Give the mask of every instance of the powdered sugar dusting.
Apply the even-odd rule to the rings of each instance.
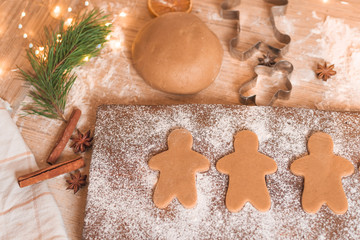
[[[360,65],[360,29],[356,28],[352,28],[348,25],[342,19],[327,17],[325,21],[318,23],[316,28],[312,29],[312,34],[317,34],[321,37],[317,39],[318,45],[318,55],[313,57],[318,57],[323,59],[330,64],[335,64],[335,69],[338,73],[327,81],[324,84],[327,89],[324,93],[322,101],[316,106],[321,109],[334,109],[334,106],[341,106],[342,109],[349,110],[354,110],[360,108],[360,100],[358,96],[360,89],[360,70],[358,66]]]
[[[275,16],[275,20],[277,28],[282,32],[286,34],[294,35],[295,33],[294,24],[296,21],[295,19],[291,19],[284,15],[282,16]]]
[[[348,197],[349,209],[345,215],[335,215],[325,206],[316,214],[307,214],[302,210],[300,201],[302,188],[302,178],[292,175],[289,170],[289,166],[295,159],[307,154],[306,140],[314,131],[323,131],[331,135],[334,141],[334,153],[348,159],[357,165],[357,159],[360,153],[360,144],[359,115],[355,113],[324,112],[315,110],[261,107],[213,105],[138,106],[107,105],[99,108],[95,136],[95,144],[90,171],[90,180],[83,238],[88,239],[235,239],[243,238],[274,239],[304,238],[311,239],[322,237],[327,239],[334,238],[356,239],[360,237],[358,225],[360,218],[360,192],[358,173],[343,179],[344,189]],[[229,213],[224,204],[228,177],[216,171],[215,164],[217,160],[233,151],[233,138],[236,131],[247,129],[254,131],[259,139],[259,152],[266,154],[275,160],[278,166],[277,173],[265,177],[272,201],[271,211],[264,213],[257,212],[248,202],[239,213]],[[181,126],[191,132],[194,140],[193,149],[207,157],[212,162],[209,172],[197,174],[197,187],[198,199],[196,207],[192,209],[184,209],[175,198],[166,210],[157,209],[152,201],[153,188],[157,180],[157,172],[150,169],[147,164],[151,156],[167,149],[166,140],[170,130]]]

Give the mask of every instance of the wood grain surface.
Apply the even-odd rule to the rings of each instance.
[[[42,40],[44,26],[57,27],[60,18],[67,19],[82,11],[96,7],[102,8],[114,18],[114,28],[121,28],[123,37],[119,54],[111,44],[105,48],[98,59],[92,60],[80,68],[78,82],[96,78],[96,87],[88,87],[82,101],[87,103],[87,108],[83,115],[79,126],[83,130],[94,129],[96,109],[100,104],[162,104],[203,103],[240,104],[238,91],[241,84],[254,77],[253,69],[260,53],[246,61],[240,62],[230,56],[227,44],[234,34],[235,21],[221,19],[219,15],[220,0],[194,0],[192,13],[201,18],[219,38],[225,51],[221,72],[215,82],[209,87],[196,95],[182,96],[162,93],[149,87],[138,75],[131,65],[131,45],[137,33],[153,16],[148,12],[146,0],[92,0],[87,7],[84,0],[30,0],[24,1],[0,0],[0,97],[9,102],[13,108],[13,116],[27,144],[34,154],[39,167],[47,167],[46,159],[64,125],[61,121],[51,120],[36,116],[22,117],[21,106],[29,100],[25,98],[28,87],[19,79],[16,66],[29,69],[25,51],[29,44]],[[293,39],[290,50],[283,59],[290,61],[296,69],[309,68],[314,70],[321,59],[305,56],[303,51],[309,51],[316,46],[316,38],[310,35],[309,31],[328,16],[342,19],[351,26],[360,28],[360,1],[354,0],[341,1],[335,0],[291,0],[285,17],[293,26],[289,33]],[[245,50],[260,39],[272,45],[282,47],[274,38],[268,19],[270,5],[260,0],[243,0],[240,6],[242,27],[241,38],[239,48]],[[48,182],[60,208],[70,239],[81,239],[87,189],[82,189],[76,194],[66,190],[65,176],[60,176]],[[277,100],[274,105],[279,106],[317,108],[327,87],[314,77],[313,81],[297,80],[289,100]],[[60,161],[69,160],[75,156],[68,145],[61,157]],[[65,114],[70,115],[72,106],[79,107],[80,103],[73,100],[68,104]],[[91,157],[91,151],[84,154],[87,166],[82,172],[87,172]],[[329,105],[328,110],[345,110],[341,104]],[[355,103],[350,106],[350,110],[360,110],[360,106]],[[54,12],[55,6],[60,6],[61,10],[58,17]],[[115,71],[110,80],[106,78],[110,70]],[[286,31],[287,25],[282,24],[279,29]],[[258,20],[264,21],[264,24],[253,24]],[[69,97],[73,99],[76,93],[72,92]],[[121,15],[122,10],[126,13],[125,17]],[[67,8],[71,7],[72,11],[68,13]],[[28,38],[23,38],[26,32]],[[105,80],[111,83],[104,84]],[[101,65],[102,61],[108,62]],[[80,89],[78,85],[75,89]]]

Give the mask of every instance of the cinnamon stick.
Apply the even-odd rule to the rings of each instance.
[[[18,183],[21,188],[40,182],[44,180],[52,178],[60,175],[66,173],[73,171],[85,166],[85,162],[83,158],[82,157],[78,157],[78,158],[64,162],[53,165],[25,175],[18,177]]]
[[[50,165],[54,164],[61,154],[70,138],[74,130],[81,115],[81,110],[77,109],[74,109],[67,123],[66,127],[61,135],[57,141],[55,146],[51,152],[47,160],[47,163],[52,164]]]

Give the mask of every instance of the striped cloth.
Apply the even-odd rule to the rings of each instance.
[[[19,187],[17,181],[18,176],[34,171],[38,169],[34,157],[27,146],[5,107],[4,102],[0,99],[0,240],[25,239],[68,239],[59,209],[46,183],[40,183],[24,188]]]

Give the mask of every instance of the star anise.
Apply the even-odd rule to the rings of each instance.
[[[70,179],[67,179],[66,182],[70,185],[66,188],[68,189],[72,189],[74,190],[74,194],[82,187],[86,185],[86,181],[87,175],[81,175],[80,171],[75,171],[75,173],[73,174],[70,173]]]
[[[266,56],[264,53],[262,58],[258,58],[259,64],[260,65],[264,65],[270,67],[276,64],[276,60],[275,62],[276,56],[271,56],[269,52],[267,52]]]
[[[93,138],[91,137],[90,136],[90,130],[84,134],[82,134],[77,128],[77,136],[72,136],[71,139],[73,142],[71,146],[69,147],[73,148],[74,152],[76,153],[80,152],[84,152],[89,148],[91,147]]]
[[[331,77],[332,76],[336,74],[336,71],[333,70],[334,66],[334,64],[327,66],[327,65],[326,61],[324,65],[318,64],[318,67],[316,71],[314,72],[317,74],[317,78],[321,79],[325,81]]]

